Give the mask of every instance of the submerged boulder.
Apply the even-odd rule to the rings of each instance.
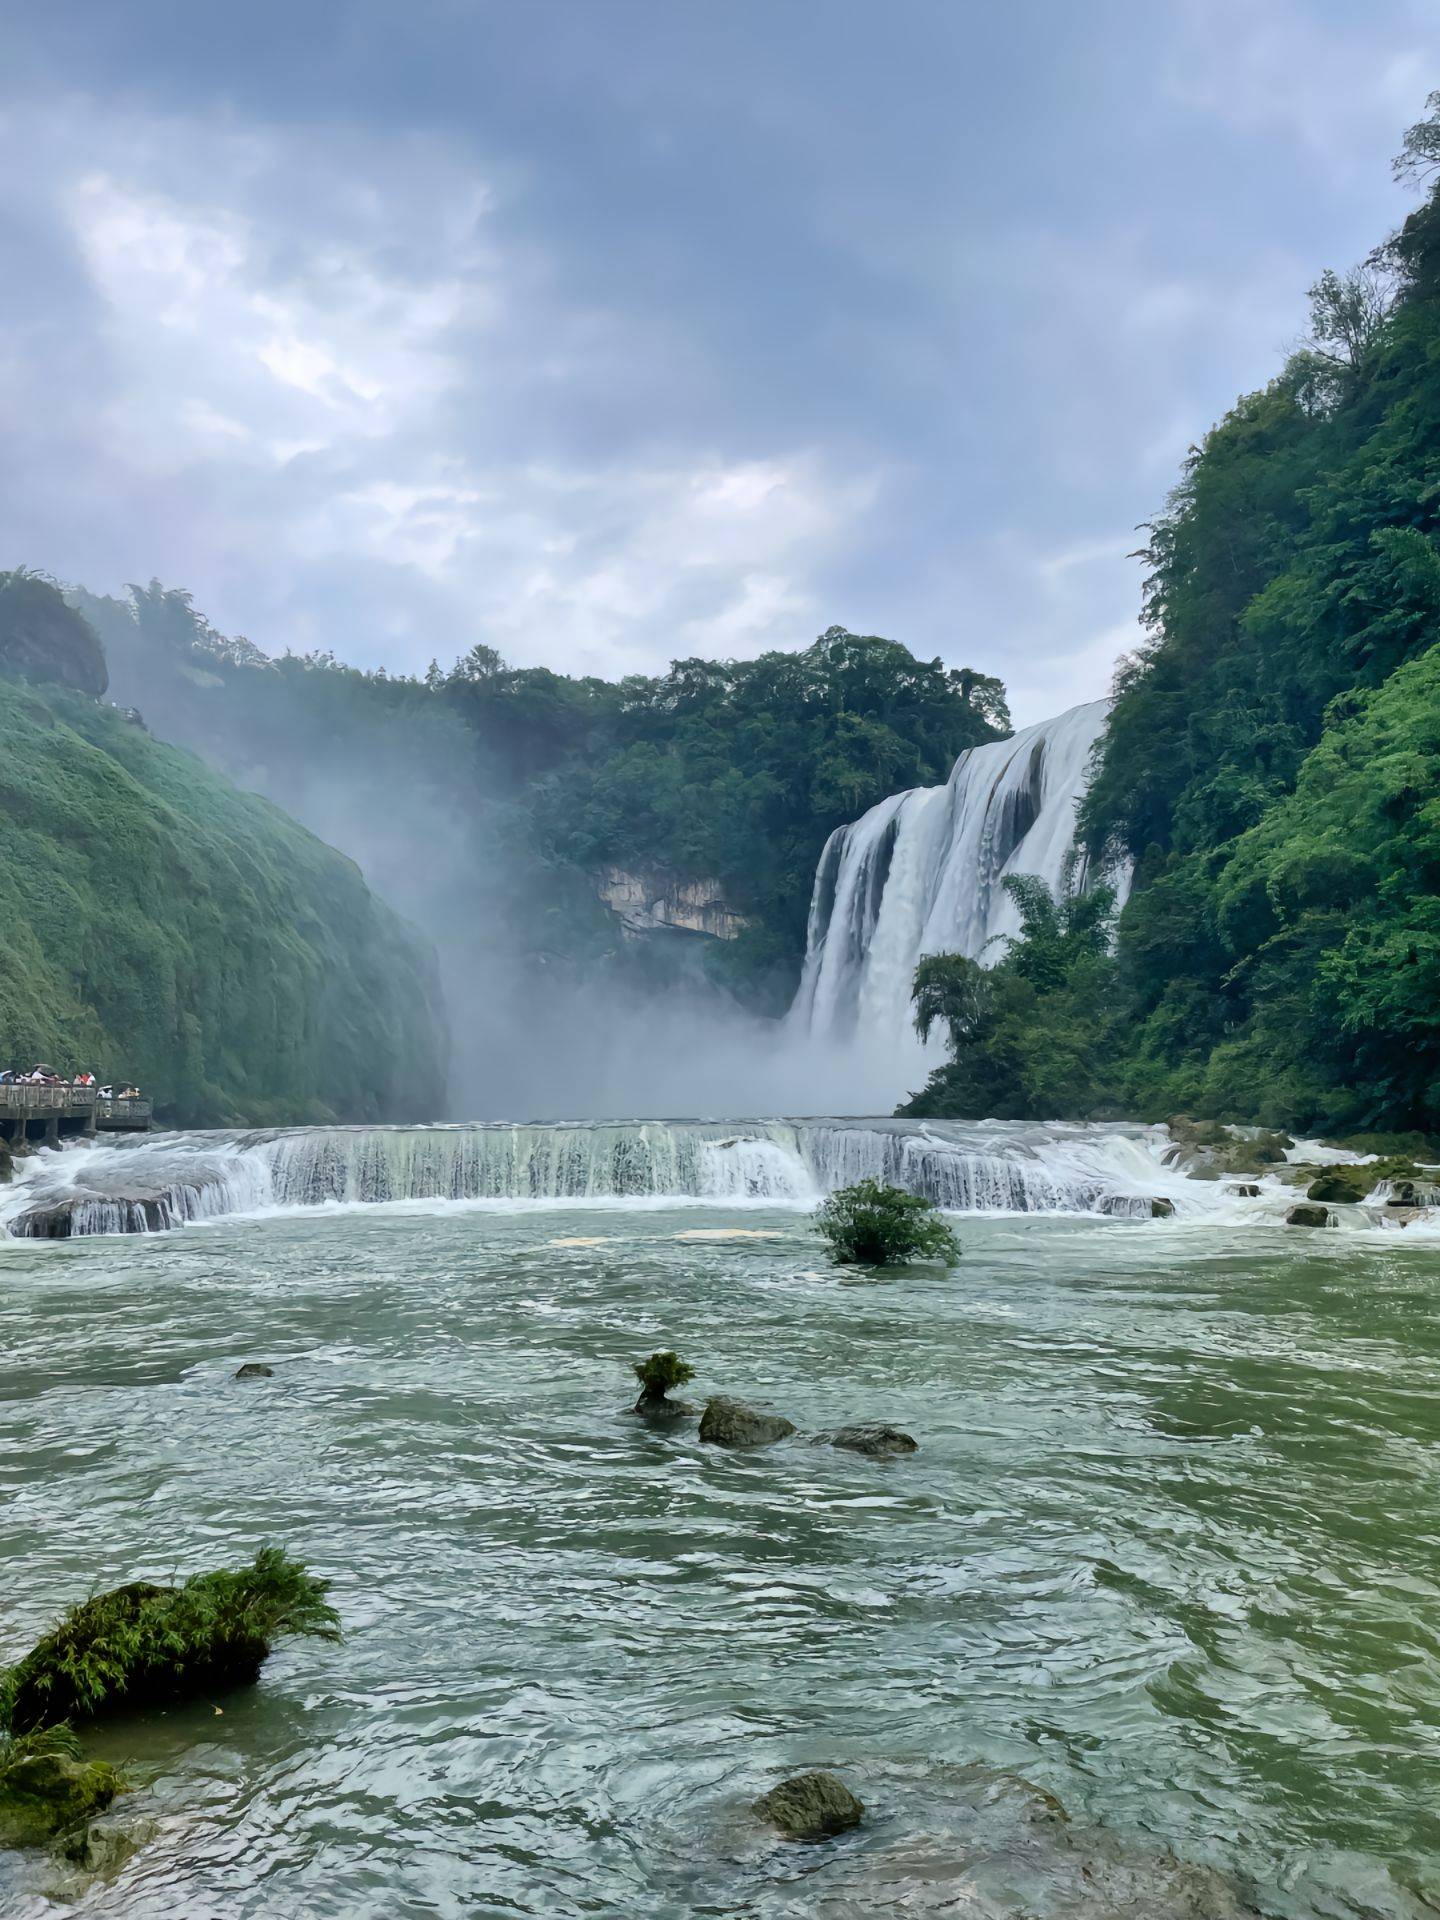
[[[233,1377],[238,1381],[252,1380],[273,1377],[275,1371],[270,1367],[262,1363],[251,1362],[242,1364]]]
[[[918,1444],[912,1436],[884,1423],[860,1423],[822,1432],[814,1436],[813,1444],[823,1444],[872,1456],[907,1454],[918,1451]]]
[[[20,1735],[63,1722],[93,1719],[102,1714],[180,1700],[253,1681],[276,1638],[293,1633],[338,1639],[338,1618],[324,1597],[328,1583],[312,1576],[277,1548],[264,1548],[250,1566],[198,1575],[176,1588],[137,1581],[85,1601],[0,1678],[0,1726]]]
[[[1261,1191],[1258,1184],[1251,1182],[1241,1182],[1230,1187],[1228,1191],[1237,1197],[1254,1198],[1259,1196]]]
[[[1327,1206],[1305,1202],[1301,1202],[1291,1206],[1285,1216],[1285,1224],[1292,1226],[1323,1228],[1331,1226],[1334,1222]]]
[[[818,1770],[802,1773],[782,1782],[754,1802],[752,1811],[771,1824],[788,1840],[815,1842],[857,1826],[864,1814],[864,1804],[831,1772]]]
[[[107,1763],[83,1760],[73,1734],[65,1726],[45,1728],[17,1739],[0,1741],[0,1848],[55,1847],[78,1858],[86,1852],[88,1821],[105,1810],[125,1785],[121,1775]]]
[[[708,1400],[700,1421],[699,1436],[701,1442],[725,1447],[742,1448],[770,1445],[794,1433],[796,1426],[784,1417],[757,1409],[725,1396],[716,1396]]]

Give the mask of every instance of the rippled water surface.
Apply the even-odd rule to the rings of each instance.
[[[333,1580],[345,1643],[285,1643],[252,1691],[105,1731],[95,1744],[143,1781],[122,1814],[151,1837],[108,1879],[63,1885],[12,1855],[0,1865],[0,1912],[54,1912],[43,1887],[114,1920],[511,1915],[1164,1915],[1423,1916],[1440,1910],[1440,1251],[1400,1236],[1042,1218],[963,1220],[964,1267],[869,1278],[830,1270],[797,1212],[715,1207],[386,1208],[226,1222],[160,1238],[0,1246],[0,1657],[12,1657],[89,1588],[236,1562],[275,1539]],[[695,1388],[767,1400],[803,1430],[792,1442],[744,1456],[700,1447],[692,1422],[653,1429],[625,1413],[629,1359],[671,1345],[698,1364]],[[810,1764],[841,1769],[871,1809],[860,1831],[818,1849],[775,1844],[744,1809],[779,1773]],[[918,1455],[879,1462],[807,1443],[807,1431],[877,1416],[917,1435]],[[774,1238],[683,1239],[722,1227],[772,1230]],[[231,1379],[252,1358],[276,1368],[269,1382]]]

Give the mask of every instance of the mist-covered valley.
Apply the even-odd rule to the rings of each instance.
[[[640,1114],[886,1111],[924,1078],[923,1050],[890,1032],[834,1050],[785,1017],[801,976],[813,872],[829,834],[898,785],[942,782],[965,747],[1004,736],[1009,720],[998,681],[917,661],[899,644],[833,629],[809,648],[748,663],[679,661],[665,678],[612,684],[508,667],[484,646],[420,680],[361,673],[327,656],[272,656],[213,630],[183,591],[151,585],[120,597],[68,596],[101,637],[110,671],[109,699],[140,714],[151,732],[192,750],[356,861],[371,886],[434,944],[445,995],[446,1118],[582,1118]]]

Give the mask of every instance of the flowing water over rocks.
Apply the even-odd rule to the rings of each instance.
[[[872,1275],[830,1268],[797,1207],[739,1199],[683,1204],[613,1199],[310,1208],[127,1238],[0,1242],[0,1658],[13,1657],[89,1590],[240,1562],[274,1539],[334,1583],[345,1643],[283,1643],[252,1690],[108,1728],[90,1744],[142,1782],[111,1816],[149,1838],[99,1879],[68,1879],[69,1912],[112,1920],[392,1920],[409,1914],[858,1920],[886,1913],[999,1920],[1422,1919],[1440,1906],[1440,1250],[1413,1231],[1298,1234],[1259,1214],[1150,1220],[987,1214],[960,1221],[963,1265]],[[672,1347],[696,1365],[695,1400],[720,1392],[786,1411],[800,1431],[759,1451],[702,1447],[693,1419],[652,1425],[632,1416],[633,1359]],[[778,1780],[832,1769],[866,1805],[859,1827],[814,1847],[785,1843],[750,1811]],[[0,1911],[21,1920],[55,1913],[38,1888],[63,1870],[0,1855]],[[817,1432],[881,1422],[915,1436],[918,1453],[884,1460],[810,1443]],[[274,1377],[237,1383],[237,1367],[258,1360]]]
[[[196,1132],[64,1148],[30,1157],[0,1201],[0,1216],[12,1237],[45,1238],[160,1231],[229,1214],[324,1206],[402,1203],[660,1199],[814,1204],[824,1193],[869,1177],[897,1184],[958,1211],[1091,1212],[1148,1219],[1157,1195],[1185,1208],[1213,1210],[1218,1204],[1165,1159],[1174,1153],[1164,1129],[1130,1125],[922,1122],[875,1119],[752,1120],[298,1129],[267,1133]]]
[[[790,1015],[791,1025],[834,1046],[862,1037],[867,1046],[904,1047],[911,1037],[911,986],[920,957],[945,950],[993,961],[1004,949],[994,943],[1019,931],[1019,913],[1002,884],[1008,874],[1036,875],[1057,891],[1085,882],[1085,870],[1075,851],[1076,810],[1089,778],[1091,758],[1108,719],[1109,702],[1100,699],[960,755],[946,785],[894,794],[830,836],[817,869],[810,911],[804,974]],[[1120,871],[1112,876],[1122,897],[1129,877]]]

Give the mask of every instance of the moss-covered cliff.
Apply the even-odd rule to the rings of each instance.
[[[154,1095],[165,1117],[187,1124],[257,1124],[434,1117],[442,1111],[438,1000],[432,956],[416,934],[370,893],[358,869],[263,799],[238,791],[192,755],[159,742],[115,710],[75,692],[0,679],[0,1065],[52,1061],[63,1071],[92,1066],[103,1078],[135,1079]]]

